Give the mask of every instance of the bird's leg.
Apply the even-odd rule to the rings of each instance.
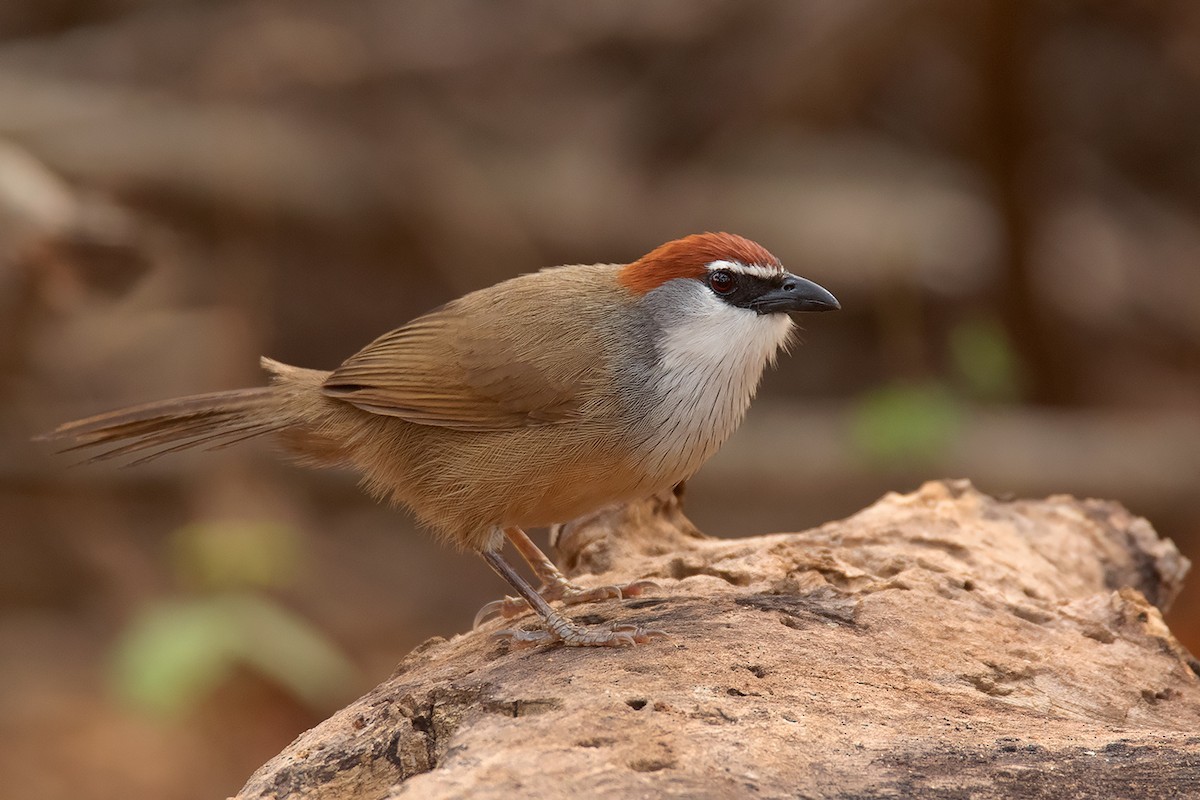
[[[582,589],[569,581],[549,558],[520,527],[513,526],[504,529],[504,533],[517,551],[529,565],[535,574],[543,582],[537,593],[547,600],[559,599],[564,593],[582,591]]]
[[[560,600],[567,605],[603,600],[637,596],[646,590],[658,586],[653,581],[644,580],[622,585],[612,585],[590,588],[581,587],[567,579],[555,565],[521,528],[513,526],[503,530],[506,536],[542,582],[537,592],[546,600]]]
[[[542,617],[547,630],[539,631],[508,630],[497,634],[515,642],[525,644],[560,642],[567,646],[605,646],[622,647],[646,642],[653,638],[666,636],[662,631],[642,628],[629,625],[615,626],[610,629],[587,628],[576,624],[553,609],[545,599],[496,551],[486,551],[482,554],[487,563]]]
[[[504,533],[517,551],[529,565],[541,583],[536,592],[546,601],[559,600],[568,605],[637,596],[657,586],[654,582],[645,580],[622,585],[610,585],[591,588],[581,587],[568,580],[554,564],[520,527],[511,526],[504,529]],[[475,617],[474,627],[496,616],[509,619],[525,611],[530,607],[522,597],[506,597],[501,600],[491,602],[482,607]]]

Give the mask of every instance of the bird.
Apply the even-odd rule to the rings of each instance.
[[[266,436],[302,466],[351,468],[372,496],[406,508],[445,544],[479,554],[518,594],[484,608],[508,617],[531,609],[541,617],[541,628],[500,632],[517,643],[559,643],[566,646],[631,646],[665,635],[663,631],[627,626],[600,627],[578,624],[550,604],[557,600],[565,605],[638,594],[652,583],[586,589],[567,580],[524,530],[567,521],[609,505],[648,497],[690,478],[741,423],[766,368],[792,342],[796,313],[838,310],[840,302],[824,287],[791,273],[764,246],[732,233],[706,232],[668,241],[630,263],[557,266],[527,273],[465,295],[375,339],[332,371],[302,368],[262,357],[267,385],[152,402],[62,424],[40,438],[65,444],[65,451],[100,448],[88,461],[128,457],[133,464],[190,447],[218,447]],[[542,583],[535,588],[502,554],[507,540]]]

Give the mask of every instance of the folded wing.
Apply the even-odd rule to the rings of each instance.
[[[575,363],[547,356],[561,355],[561,349],[529,348],[530,330],[504,330],[495,317],[467,315],[453,305],[421,317],[375,340],[336,369],[321,387],[325,395],[342,400],[370,413],[397,417],[419,424],[474,431],[499,430],[558,423],[578,418],[580,390],[596,367],[593,363]],[[560,331],[542,330],[541,336],[565,335]],[[540,359],[530,355],[530,349],[544,354]]]

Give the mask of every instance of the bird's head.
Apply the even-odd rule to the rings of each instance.
[[[802,312],[838,310],[841,306],[830,292],[813,282],[786,271],[777,258],[759,244],[730,233],[702,233],[669,242],[619,270],[617,280],[635,298],[656,331],[655,346],[666,372],[684,374],[698,369],[720,382],[732,371],[739,377],[731,382],[748,401],[764,367],[773,360],[779,348],[787,346],[793,329],[791,315]]]
[[[773,315],[837,310],[841,305],[830,292],[813,282],[786,271],[777,258],[759,244],[730,233],[701,233],[668,242],[621,269],[618,279],[623,286],[636,295],[645,296],[655,293],[671,293],[677,301],[689,299],[718,313],[730,308],[734,314]]]

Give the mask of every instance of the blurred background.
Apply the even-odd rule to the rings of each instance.
[[[367,501],[349,475],[296,470],[257,445],[170,458],[132,469],[79,467],[28,439],[61,421],[140,401],[259,383],[258,355],[329,369],[377,335],[461,293],[549,264],[631,260],[667,239],[702,230],[732,230],[762,242],[793,270],[832,289],[846,310],[805,320],[804,344],[769,377],[744,427],[690,485],[688,510],[703,531],[728,537],[807,528],[934,477],[966,477],[996,496],[1086,495],[1118,499],[1195,557],[1200,537],[1200,5],[1190,0],[840,0],[472,3],[461,0],[6,0],[0,7],[0,764],[7,796],[26,798],[222,798],[296,735],[381,679],[420,640],[467,630],[477,607],[505,590],[480,560],[439,549],[403,516]],[[1184,644],[1200,650],[1200,579],[1168,618]]]

